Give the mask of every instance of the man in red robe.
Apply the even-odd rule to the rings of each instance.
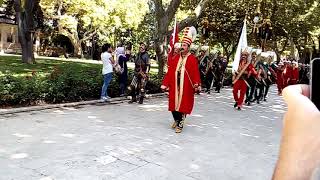
[[[198,62],[195,56],[189,52],[192,41],[192,35],[189,35],[195,33],[191,31],[195,31],[194,26],[186,30],[184,37],[182,41],[181,54],[172,57],[169,61],[169,66],[168,71],[163,81],[162,90],[166,90],[169,91],[169,111],[171,111],[174,119],[175,120],[172,126],[175,129],[176,133],[181,133],[183,128],[184,122],[187,114],[191,114],[194,104],[194,96],[195,92],[199,91],[201,83],[199,70],[198,67]]]
[[[244,99],[246,93],[248,84],[247,80],[250,74],[251,75],[256,76],[257,74],[256,70],[255,72],[254,66],[250,63],[249,65],[248,62],[248,58],[249,54],[248,52],[244,52],[241,54],[241,58],[238,70],[234,75],[233,82],[233,95],[234,97],[235,103],[234,107],[238,109],[239,110],[241,110],[244,100]],[[240,92],[240,97],[239,95]]]
[[[280,62],[278,65],[277,69],[276,70],[277,79],[278,95],[282,95],[282,91],[284,88],[284,78],[283,76],[284,66],[283,62]]]
[[[292,71],[290,80],[289,84],[292,85],[294,85],[298,83],[299,79],[299,71],[298,64],[295,60],[293,63],[292,61]]]
[[[284,88],[288,86],[289,84],[290,86],[290,82],[292,75],[292,68],[291,63],[290,61],[286,61],[285,63],[285,67],[283,75],[284,79]]]

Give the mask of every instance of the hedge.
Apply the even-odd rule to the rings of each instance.
[[[87,100],[99,99],[103,82],[103,78],[101,74],[101,69],[99,66],[95,67],[85,68],[78,66],[62,65],[60,66],[56,66],[50,74],[42,76],[35,72],[33,72],[31,76],[16,77],[12,74],[0,75],[0,107],[17,106],[23,106],[36,105],[44,103],[50,104],[82,101]],[[146,87],[148,95],[161,92],[160,86],[162,81],[157,76],[157,74],[152,74]],[[120,92],[118,78],[115,74],[108,90],[108,95],[111,97],[118,97]],[[225,81],[225,85],[229,85],[231,81],[231,76],[228,70]],[[130,83],[132,79],[132,71],[129,71],[129,78],[128,83]]]
[[[53,71],[49,75],[41,76],[34,72],[31,76],[23,77],[16,77],[12,74],[0,75],[0,107],[17,106],[24,106],[35,105],[43,103],[50,103],[48,104],[57,103],[76,102],[78,101],[100,99],[101,88],[103,84],[103,78],[101,74],[101,67],[87,68],[80,68],[77,66],[66,66],[63,65],[55,67]],[[150,80],[147,85],[147,93],[160,93],[160,82],[155,74],[151,74]],[[108,95],[111,97],[118,97],[120,90],[118,80],[118,76],[114,75],[113,79],[108,89]],[[132,71],[130,70],[128,83],[131,82],[132,76]]]

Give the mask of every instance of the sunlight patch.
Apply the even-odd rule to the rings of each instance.
[[[255,138],[259,138],[259,136],[249,135],[251,134],[240,133],[241,136],[251,137]]]
[[[275,112],[284,113],[287,111],[280,109],[271,109]]]
[[[154,143],[150,142],[143,142],[143,144],[153,145],[152,144]]]
[[[171,144],[171,146],[177,149],[183,149],[181,147],[175,144]]]
[[[75,135],[76,134],[61,134],[62,137],[73,138]]]
[[[96,159],[95,161],[98,161],[96,162],[100,163],[104,165],[107,165],[116,161],[118,160],[114,157],[109,155],[105,156],[103,156]]]
[[[13,134],[14,136],[22,138],[33,137],[30,135],[23,134],[17,133]]]
[[[76,142],[79,144],[84,144],[88,143],[88,141],[82,140]]]
[[[202,128],[200,129],[204,128],[198,125],[191,124],[187,124],[188,127],[193,127]]]
[[[29,155],[25,153],[20,153],[16,154],[11,155],[11,157],[9,158],[14,159],[23,159],[28,157]]]
[[[260,116],[261,118],[270,119],[269,117],[264,116]]]
[[[107,151],[112,151],[114,148],[111,146],[104,146],[104,149]]]
[[[200,166],[195,164],[191,164],[190,167],[192,169],[197,170],[201,167]]]
[[[62,114],[67,114],[63,112],[65,111],[60,110],[56,110],[52,112],[55,112],[53,113]]]
[[[55,180],[53,178],[49,176],[50,177],[45,177],[38,180]]]
[[[75,108],[69,107],[65,107],[62,109],[73,111],[77,111],[77,109]]]
[[[101,123],[106,122],[102,120],[97,120],[94,122]]]
[[[204,116],[199,114],[195,114],[190,116],[195,117],[203,118]]]
[[[53,144],[57,142],[55,141],[46,140],[44,141],[43,142],[43,143],[48,144]]]

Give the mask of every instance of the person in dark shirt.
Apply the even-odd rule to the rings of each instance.
[[[144,43],[140,43],[140,50],[135,59],[134,64],[135,62],[134,76],[130,86],[128,88],[132,97],[131,101],[128,102],[131,103],[137,102],[137,94],[140,94],[139,103],[139,104],[143,104],[143,102],[145,95],[146,90],[145,89],[148,79],[150,68],[150,60],[149,55],[146,50],[146,46]]]
[[[118,64],[120,65],[121,69],[121,71],[119,75],[120,93],[120,95],[121,97],[125,95],[125,90],[127,85],[128,75],[128,69],[127,64],[130,55],[126,54],[125,53],[125,49],[124,47],[121,47],[117,48],[117,54]]]

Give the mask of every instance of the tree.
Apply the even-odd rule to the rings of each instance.
[[[166,40],[170,32],[168,29],[173,20],[175,15],[182,3],[190,3],[190,1],[174,0],[167,2],[163,3],[162,0],[152,0],[153,3],[150,8],[155,17],[156,24],[154,45],[156,53],[158,59],[159,70],[158,75],[160,79],[163,77],[164,71],[164,65],[166,61],[166,53],[165,48],[167,44]],[[198,1],[192,1],[191,5],[195,7],[192,14],[187,18],[179,22],[179,28],[182,30],[184,27],[196,24],[197,19],[202,15],[203,10],[208,4],[210,0],[204,0]],[[189,4],[184,4],[187,5]]]
[[[14,0],[14,7],[16,14],[16,20],[18,24],[18,33],[19,39],[22,49],[22,61],[25,63],[35,63],[35,60],[33,52],[33,35],[35,28],[34,20],[35,12],[40,8],[39,3],[40,0],[23,0],[25,1],[18,0]]]
[[[142,20],[144,15],[147,11],[147,5],[145,4],[146,0],[136,2],[125,0],[110,1],[106,0],[58,0],[54,1],[50,0],[42,0],[41,5],[45,11],[45,16],[47,19],[55,22],[59,34],[61,34],[69,38],[73,45],[75,50],[74,54],[79,57],[83,55],[82,46],[86,41],[91,39],[93,35],[98,35],[101,41],[107,41],[112,42],[115,38],[116,31],[121,31],[127,29],[136,29]],[[130,12],[125,8],[130,6]]]
[[[200,22],[206,19],[209,21],[209,29],[211,32],[211,37],[209,38],[210,44],[220,43],[223,48],[227,56],[230,56],[235,50],[240,33],[244,18],[246,17],[248,21],[248,27],[250,35],[248,36],[249,44],[253,46],[258,46],[258,39],[255,35],[251,33],[254,26],[253,20],[256,15],[260,14],[260,22],[257,24],[262,24],[262,19],[270,18],[272,23],[273,31],[272,39],[268,43],[269,50],[273,50],[278,54],[278,58],[284,52],[289,44],[299,49],[301,56],[306,48],[304,44],[310,43],[310,32],[315,30],[316,27],[319,27],[319,22],[317,17],[319,16],[319,5],[318,1],[312,0],[257,0],[247,1],[225,0],[226,1],[218,0],[213,1],[215,2],[211,2],[204,12]]]
[[[221,1],[217,0],[214,3],[210,3],[203,14],[203,18],[201,18],[201,21],[208,21],[208,32],[209,30],[211,35],[208,40],[210,45],[220,44],[223,49],[224,53],[227,57],[228,62],[233,53],[235,52],[239,38],[242,26],[247,13],[252,9],[248,9],[249,6],[245,2],[241,2],[234,0],[229,0]],[[250,7],[253,8],[255,7]],[[201,25],[203,24],[198,24]]]

